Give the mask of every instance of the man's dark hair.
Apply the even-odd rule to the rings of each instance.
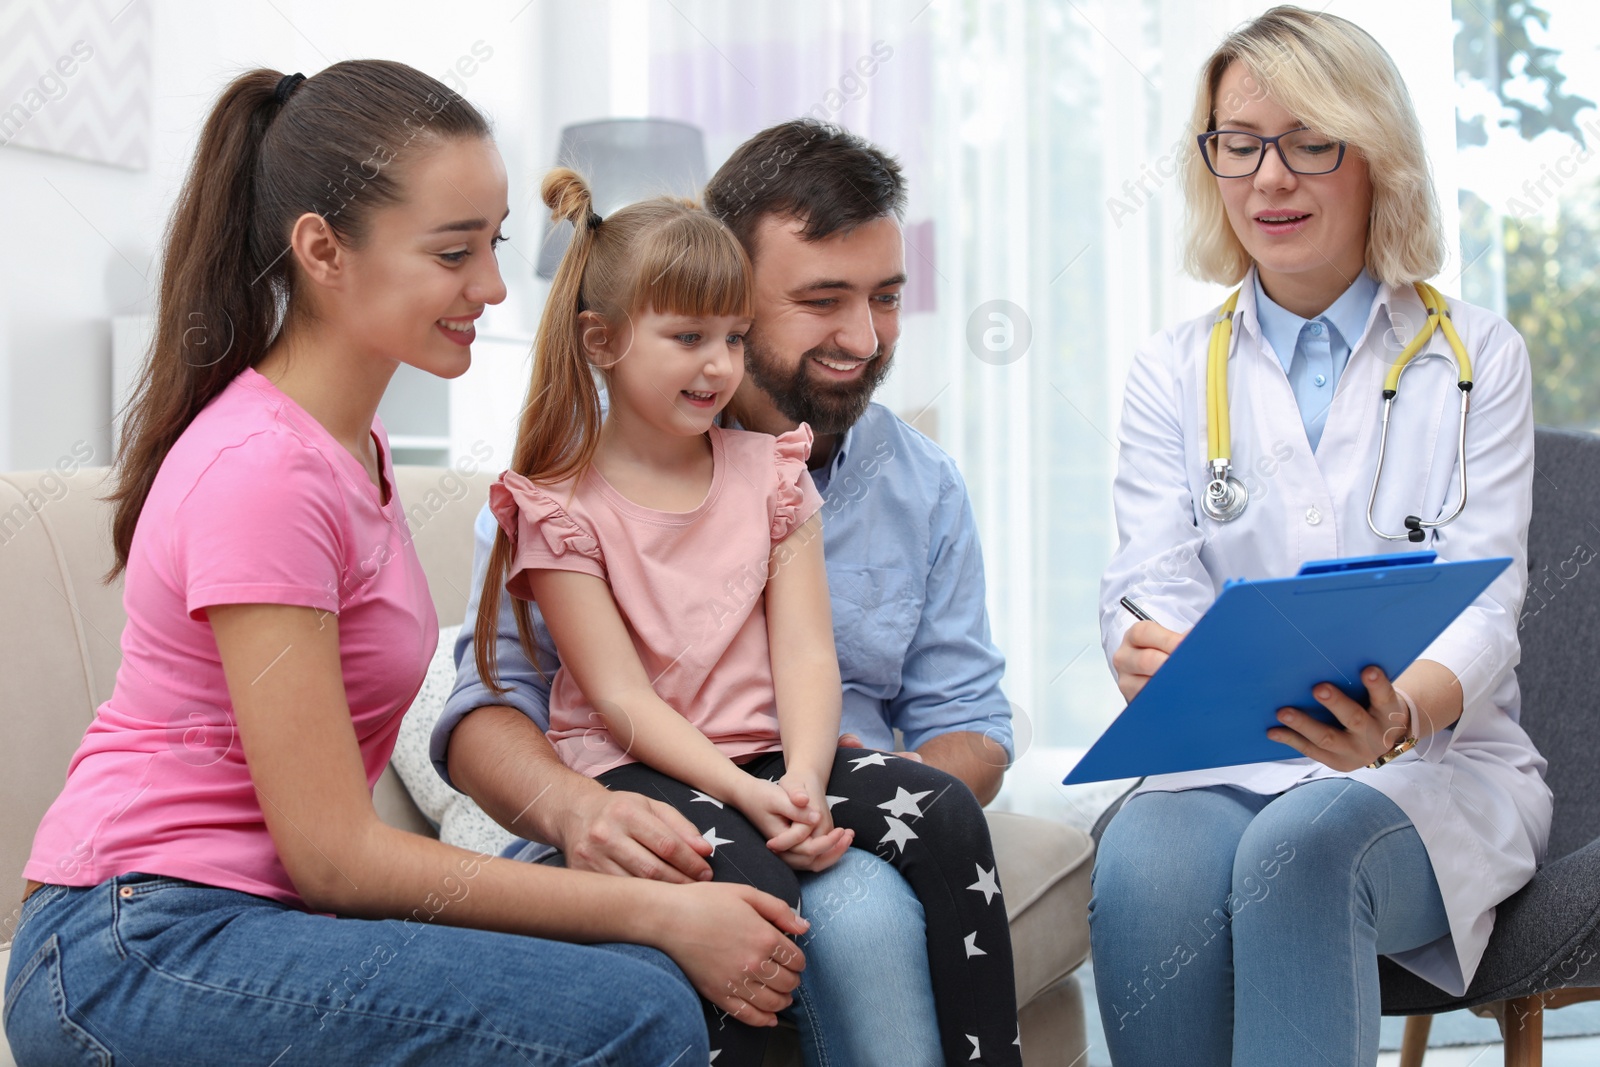
[[[903,220],[906,202],[905,179],[896,160],[863,138],[845,130],[807,117],[780,123],[757,134],[740,146],[711,179],[704,193],[705,207],[727,225],[750,252],[759,221],[771,214],[803,222],[803,240],[819,240],[891,214]]]

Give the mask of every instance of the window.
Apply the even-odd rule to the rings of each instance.
[[[1460,198],[1464,298],[1502,313],[1526,338],[1533,370],[1535,420],[1539,425],[1591,429],[1600,423],[1600,237],[1600,73],[1595,63],[1600,31],[1600,9],[1578,0],[1551,0],[1540,5],[1517,0],[1456,0],[1457,139],[1462,183]]]

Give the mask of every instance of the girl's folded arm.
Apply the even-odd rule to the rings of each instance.
[[[773,548],[766,592],[766,615],[780,733],[789,772],[818,777],[825,783],[831,771],[838,742],[842,700],[842,686],[834,641],[830,597],[825,568],[820,512],[795,529]]]

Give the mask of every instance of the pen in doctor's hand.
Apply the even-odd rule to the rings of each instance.
[[[1140,621],[1153,621],[1150,615],[1146,612],[1133,600],[1127,596],[1120,597],[1120,605]]]

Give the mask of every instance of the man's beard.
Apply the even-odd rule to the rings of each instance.
[[[792,370],[785,370],[758,339],[746,337],[745,369],[752,381],[770,398],[779,412],[791,421],[808,423],[815,434],[834,435],[844,433],[864,414],[876,389],[888,375],[892,365],[892,349],[886,352],[881,345],[856,379],[845,382],[820,381],[813,377],[809,368],[813,359],[817,357],[840,363],[855,363],[857,359],[835,348],[816,347],[805,352]]]

